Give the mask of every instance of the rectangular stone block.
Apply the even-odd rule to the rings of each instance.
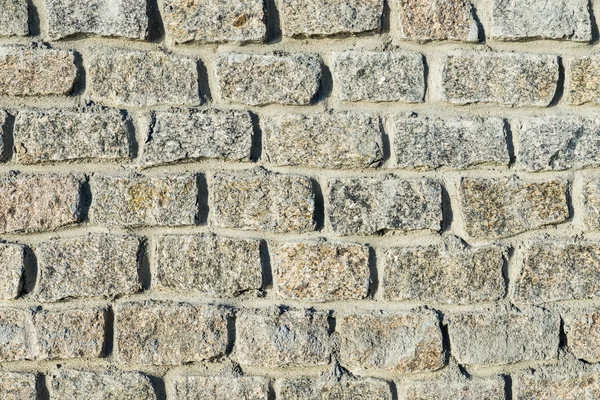
[[[276,385],[276,394],[278,399],[295,400],[311,400],[360,399],[392,400],[392,396],[389,383],[383,380],[370,378],[352,378],[345,376],[339,380],[328,378],[285,378],[278,381]]]
[[[79,110],[62,109],[32,110],[19,111],[15,119],[14,134],[14,151],[17,162],[25,164],[31,164],[60,161],[123,161],[128,159],[130,154],[129,140],[131,120],[129,116],[124,117],[118,109],[105,109],[93,107]]]
[[[45,13],[48,25],[48,39],[55,40],[78,34],[90,34],[103,36],[122,37],[136,39],[144,39],[148,28],[148,18],[146,10],[147,6],[145,0],[122,0],[118,1],[108,0],[88,0],[84,2],[73,0],[44,0]]]
[[[198,292],[218,296],[235,296],[245,291],[262,289],[262,276],[260,250],[260,241],[256,240],[221,237],[209,234],[198,235],[171,235],[158,237],[154,258],[157,266],[156,277],[158,287],[183,292]]]
[[[149,400],[156,400],[157,398],[151,382],[147,376],[137,372],[127,372],[115,370],[95,371],[78,370],[61,368],[50,375],[49,389],[52,400],[87,399],[99,400],[108,399]]]
[[[317,56],[302,53],[294,54],[286,53],[256,54],[228,53],[220,56],[216,64],[216,75],[220,96],[223,101],[230,103],[240,103],[250,105],[282,104],[287,105],[309,105],[316,95],[321,83],[321,61]]]
[[[582,359],[589,363],[594,363],[600,361],[600,350],[598,346],[600,342],[600,310],[597,308],[589,308],[587,309],[571,309],[562,314],[564,325],[564,331],[566,335],[569,349],[577,359]]]
[[[37,400],[36,381],[36,375],[33,373],[7,372],[0,372],[0,392],[2,395],[3,400]]]
[[[549,105],[555,96],[559,74],[558,60],[556,56],[548,55],[502,52],[462,51],[451,52],[446,58],[442,74],[442,99],[454,104],[493,103],[514,106],[534,106],[545,107]]]
[[[494,0],[492,6],[492,15],[491,38],[501,40],[540,39],[563,39],[577,41],[592,41],[592,29],[589,9],[587,0],[524,0],[516,1]]]
[[[525,370],[513,377],[513,396],[520,400],[542,400],[565,399],[593,399],[600,398],[600,369],[595,365],[582,365],[569,360],[565,365],[555,366],[542,366]]]
[[[441,187],[438,183],[428,179],[416,180],[404,180],[392,175],[387,175],[383,177],[343,178],[330,180],[328,186],[329,207],[327,214],[333,230],[337,235],[372,235],[381,232],[397,230],[401,231],[424,230],[439,231],[442,219],[441,198]]]
[[[136,292],[141,289],[138,274],[138,263],[137,259],[140,242],[140,238],[132,236],[122,236],[102,234],[90,234],[77,238],[51,239],[36,245],[34,249],[37,259],[39,273],[38,290],[38,297],[43,301],[57,301],[62,299],[84,297],[112,297]]]
[[[303,114],[279,114],[267,117],[262,122],[264,149],[268,162],[277,165],[303,165],[319,168],[346,169],[357,168],[373,168],[379,166],[383,158],[383,140],[378,118],[370,114],[354,112],[332,112],[307,115]]]
[[[271,367],[304,367],[326,365],[330,362],[332,351],[332,341],[327,312],[308,310],[286,310],[274,308],[263,310],[241,310],[236,316],[236,339],[235,352],[237,360],[242,366]]]
[[[286,37],[303,36],[325,36],[342,34],[347,35],[380,30],[383,11],[383,0],[283,0],[279,9],[282,33]]]
[[[514,300],[520,303],[543,303],[561,300],[600,298],[600,244],[594,243],[559,243],[547,240],[539,243],[529,243],[524,246],[524,258],[521,264],[520,272],[515,281]]]
[[[505,400],[505,381],[501,376],[481,377],[467,377],[457,368],[446,372],[440,378],[417,381],[407,381],[398,387],[399,398],[406,400],[458,400]]]
[[[506,140],[506,133],[503,120],[499,118],[449,118],[409,117],[399,116],[391,119],[392,129],[394,133],[394,142],[392,146],[396,155],[397,166],[401,168],[421,170],[430,170],[444,167],[460,169],[484,165],[498,165],[507,166],[510,160]]]
[[[158,111],[153,113],[153,120],[148,133],[141,158],[141,162],[146,165],[154,165],[185,161],[189,161],[205,159],[223,159],[229,161],[248,161],[251,155],[253,128],[251,117],[248,112],[232,110],[213,110],[177,109],[169,111]]]
[[[44,360],[81,358],[86,360],[103,356],[105,340],[106,309],[88,309],[86,310],[42,310],[34,314],[34,321],[39,354],[38,358]]]
[[[163,16],[168,37],[175,43],[184,43],[194,41],[204,43],[215,43],[231,41],[242,42],[260,42],[266,38],[265,7],[263,0],[212,0],[204,2],[190,2],[186,0],[166,0],[163,9]]]
[[[460,364],[497,365],[509,364],[524,361],[536,361],[556,359],[558,355],[560,317],[553,312],[538,307],[526,306],[518,309],[507,306],[496,306],[480,311],[471,311],[453,314],[449,318],[448,330],[452,354]]]
[[[246,230],[256,230],[276,232],[292,232],[301,233],[315,230],[314,214],[315,210],[315,203],[311,179],[297,175],[286,175],[270,172],[260,168],[250,170],[219,172],[214,173],[209,184],[209,193],[212,197],[214,226],[224,228],[236,228]]]
[[[85,179],[82,175],[39,175],[21,174],[17,172],[10,172],[0,178],[0,232],[4,233],[15,232],[30,232],[51,230],[81,222],[83,209],[81,189]]]
[[[74,52],[65,50],[57,50],[39,47],[5,46],[0,48],[0,96],[11,96],[22,97],[56,95],[67,95],[72,92],[77,76],[77,69],[74,63]]]
[[[327,301],[361,299],[366,298],[369,293],[370,280],[369,259],[369,247],[361,245],[345,245],[322,242],[324,243],[291,243],[275,244],[270,247],[270,258],[274,276],[277,296],[284,299],[292,299],[312,301]]]
[[[182,105],[191,106],[200,104],[197,63],[193,58],[169,54],[161,51],[139,51],[120,49],[93,49],[87,58],[87,89],[92,100],[105,105],[138,107],[162,105]]]
[[[28,3],[24,0],[0,0],[0,36],[26,36],[29,34],[28,21]]]
[[[192,225],[196,223],[198,213],[197,194],[198,196],[197,179],[194,175],[184,175],[164,177],[152,177],[140,175],[132,175],[128,176],[94,176],[91,183],[92,189],[92,199],[93,221],[98,224],[112,226],[171,226]]]
[[[342,53],[334,52],[333,78],[335,82],[338,97],[342,100],[351,102],[358,101],[383,102],[389,101],[411,103],[418,103],[423,102],[425,94],[425,78],[424,57],[421,53],[401,51],[384,52],[347,51]]]
[[[584,211],[584,218],[583,218],[585,226],[590,230],[600,230],[600,181],[596,180],[592,180],[585,183],[582,192]]]
[[[570,75],[567,80],[568,95],[567,99],[570,104],[579,105],[588,103],[595,104],[600,104],[600,56],[595,55],[593,56],[584,56],[571,59],[569,69]]]
[[[173,400],[212,400],[216,399],[229,400],[237,400],[241,399],[250,400],[268,400],[270,392],[269,378],[253,376],[210,376],[176,375],[173,380],[172,386],[174,395]]]
[[[437,313],[431,310],[421,310],[415,312],[393,313],[353,314],[337,318],[336,330],[340,338],[340,354],[342,365],[347,366],[357,371],[362,370],[379,370],[406,373],[434,371],[441,368],[445,365],[440,322]]]
[[[545,226],[559,224],[566,221],[569,217],[569,213],[567,201],[567,182],[560,180],[548,180],[524,181],[515,176],[508,178],[462,178],[459,190],[463,216],[465,223],[465,230],[469,236],[477,238],[495,238],[511,236],[527,231],[541,228]]]
[[[504,257],[507,249],[495,245],[489,246],[471,247],[455,236],[446,236],[443,243],[436,245],[403,248],[399,247],[384,249],[379,259],[383,261],[384,267],[383,280],[383,295],[386,300],[397,301],[414,301],[453,304],[465,304],[481,302],[493,302],[503,298],[506,290],[503,274]]]
[[[190,362],[205,361],[210,361],[225,354],[229,340],[227,327],[228,311],[214,306],[197,306],[187,303],[147,301],[137,303],[133,302],[118,304],[115,311],[115,323],[116,329],[115,340],[118,350],[118,359],[124,363],[159,365],[176,365]]]
[[[21,294],[21,290],[23,285],[25,269],[25,246],[17,244],[5,243],[0,243],[0,300],[8,300],[17,298]]]
[[[479,42],[479,29],[472,10],[473,6],[470,0],[400,0],[397,2],[400,13],[400,36],[405,39],[421,41],[440,40],[452,40],[474,42]]]
[[[2,345],[0,347],[0,361],[4,362],[35,359],[37,355],[37,350],[35,344],[35,332],[31,313],[27,310],[21,310],[9,308],[0,308],[0,340]]]

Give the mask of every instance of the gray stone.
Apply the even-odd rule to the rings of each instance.
[[[340,53],[333,53],[334,60],[333,77],[339,98],[344,101],[368,101],[375,102],[396,101],[410,103],[418,103],[423,102],[425,93],[425,82],[424,59],[421,53],[399,51],[387,52],[347,51]]]
[[[383,295],[386,300],[397,301],[415,301],[454,304],[465,304],[481,302],[492,302],[502,299],[506,290],[503,274],[504,257],[507,249],[497,246],[485,246],[471,247],[456,237],[451,235],[444,237],[444,242],[438,245],[402,248],[398,247],[383,250],[381,258],[384,264],[383,283]]]
[[[130,117],[123,117],[120,111],[115,109],[104,109],[93,107],[80,110],[66,110],[56,109],[19,111],[15,119],[14,136],[15,155],[18,162],[26,164],[60,161],[123,161],[129,158],[129,145],[128,141],[129,129],[128,125],[132,123]]]
[[[0,36],[26,36],[29,34],[28,21],[28,4],[26,0],[0,0]]]
[[[147,301],[124,303],[117,305],[115,312],[116,335],[115,340],[118,350],[118,357],[121,362],[128,363],[158,365],[176,365],[184,363],[202,361],[210,361],[225,354],[229,340],[227,327],[228,311],[214,306],[197,306],[187,303]]]
[[[353,378],[345,375],[341,379],[331,378],[287,378],[279,380],[276,387],[277,398],[289,400],[328,400],[351,399],[365,399],[392,400],[392,396],[389,383],[383,380],[371,378]]]
[[[283,0],[280,6],[281,29],[284,36],[324,36],[342,34],[355,34],[364,32],[377,31],[381,29],[383,10],[383,0]]]
[[[50,395],[53,400],[70,400],[77,399],[100,400],[126,399],[131,400],[155,400],[157,399],[151,382],[147,376],[137,372],[126,372],[114,370],[104,371],[90,371],[67,369],[63,368],[51,374],[49,387],[50,391]]]
[[[561,300],[600,298],[600,244],[590,243],[563,243],[545,240],[547,241],[525,245],[524,256],[519,274],[515,281],[514,296],[515,301],[521,303],[542,303]]]
[[[592,180],[584,184],[582,193],[583,197],[583,204],[585,212],[584,215],[584,225],[590,230],[596,230],[600,229],[600,181],[596,180]]]
[[[20,46],[5,46],[0,48],[0,96],[17,96],[22,97],[56,95],[67,95],[72,92],[77,76],[77,69],[74,63],[74,55],[72,51]]]
[[[600,104],[600,56],[584,56],[571,59],[569,69],[570,75],[568,81],[568,95],[567,99],[570,104],[579,105],[589,103],[596,104]]]
[[[569,218],[569,213],[567,201],[567,182],[560,180],[549,180],[523,181],[514,176],[509,178],[462,178],[459,190],[463,216],[465,223],[465,229],[469,236],[477,238],[495,238],[511,236],[530,230],[538,229],[545,226],[563,223]]]
[[[399,0],[400,16],[400,36],[405,39],[422,41],[437,40],[455,40],[473,42],[479,42],[479,29],[472,11],[473,7],[470,0]]]
[[[15,299],[20,295],[24,280],[25,266],[25,247],[19,244],[1,243],[0,246],[0,299],[3,300]]]
[[[397,166],[402,168],[422,170],[429,170],[444,167],[459,169],[483,165],[508,165],[510,159],[505,138],[506,134],[503,120],[499,118],[444,118],[396,117],[391,120],[394,133],[394,139],[393,148],[396,154]]]
[[[377,167],[381,163],[383,156],[383,141],[378,118],[369,114],[354,112],[330,112],[307,115],[303,114],[278,114],[266,118],[262,121],[264,148],[268,161],[276,165],[305,165],[310,167],[341,169]]]
[[[356,370],[380,370],[404,373],[436,371],[445,365],[440,322],[436,312],[431,310],[419,310],[413,312],[389,313],[353,314],[337,318],[336,330],[340,338],[340,355],[342,364]]]
[[[368,297],[370,280],[369,261],[369,247],[360,245],[345,245],[329,243],[322,243],[298,242],[294,243],[275,244],[270,247],[270,258],[275,280],[276,293],[279,298],[315,301],[326,301],[360,299]]]
[[[200,104],[197,63],[194,58],[173,55],[160,51],[149,51],[92,49],[87,59],[87,78],[89,94],[92,100],[103,104],[121,106],[129,106],[136,107],[162,105],[182,105],[191,106]]]
[[[311,231],[315,229],[314,215],[315,211],[315,203],[311,179],[297,175],[286,175],[270,172],[260,168],[248,170],[223,172],[214,173],[210,183],[209,193],[212,197],[213,211],[213,223],[216,227],[277,232],[294,232],[299,233]]]
[[[478,311],[468,311],[451,315],[448,321],[448,332],[453,355],[460,364],[499,365],[509,364],[524,361],[536,361],[556,359],[558,355],[560,318],[557,314],[541,308],[528,306],[518,309],[500,305],[491,307]]]
[[[76,0],[44,0],[45,14],[47,18],[49,39],[54,40],[77,34],[92,34],[104,36],[117,36],[136,39],[144,39],[148,28],[148,17],[146,11],[147,6],[145,0],[88,0],[84,2]]]
[[[281,367],[285,366],[302,367],[325,365],[329,364],[333,346],[329,331],[328,312],[309,310],[286,310],[274,308],[263,310],[242,310],[237,314],[236,323],[236,337],[235,356],[240,365],[263,367]]]
[[[142,163],[146,165],[154,165],[203,159],[222,159],[230,161],[248,161],[251,155],[253,128],[250,114],[244,111],[228,110],[212,110],[179,109],[175,110],[155,112],[153,124],[150,128],[141,159]]]
[[[68,298],[87,297],[110,297],[137,292],[141,288],[138,276],[138,265],[137,258],[140,242],[139,238],[131,236],[122,236],[102,234],[91,234],[76,238],[50,239],[35,246],[34,250],[36,255],[39,272],[39,298],[43,301],[55,301]]]
[[[183,43],[194,41],[205,43],[213,43],[230,41],[245,42],[252,42],[263,41],[266,37],[265,13],[263,0],[213,0],[200,2],[183,0],[167,0],[164,5],[163,16],[168,37],[175,43]]]
[[[548,55],[502,52],[464,51],[456,51],[449,54],[446,58],[442,75],[442,99],[455,104],[486,103],[494,103],[512,106],[536,106],[545,107],[550,104],[556,92],[559,75],[558,61],[556,56]]]
[[[588,0],[494,0],[492,7],[492,18],[491,37],[500,40],[517,40],[525,38],[536,39],[566,39],[576,41],[592,41],[592,30]]]
[[[9,308],[0,308],[0,361],[4,362],[6,361],[33,360],[37,355],[35,343],[35,332],[31,312],[24,310],[20,310]]]
[[[414,230],[425,230],[438,231],[441,226],[442,215],[441,202],[441,185],[429,179],[413,180],[406,180],[390,175],[382,177],[366,178],[343,178],[331,180],[329,184],[329,208],[327,212],[333,231],[339,235],[370,235],[389,230],[409,231]]]
[[[597,344],[600,343],[600,309],[595,307],[584,309],[571,309],[562,314],[564,325],[564,331],[566,335],[569,350],[573,353],[576,358],[585,360],[586,362],[593,363],[600,361],[600,349]]]
[[[66,359],[77,358],[90,359],[102,356],[105,342],[106,309],[89,309],[87,310],[44,310],[34,314],[34,320],[39,354],[38,359]]]
[[[29,232],[51,230],[80,222],[82,218],[82,207],[81,188],[85,179],[79,175],[33,175],[10,172],[0,179],[0,232]]]
[[[154,258],[157,266],[156,275],[157,285],[161,288],[184,292],[196,292],[219,296],[234,296],[249,290],[259,290],[262,285],[262,279],[260,249],[260,241],[248,239],[237,239],[217,236],[210,234],[198,235],[171,235],[158,237]]]
[[[32,373],[4,372],[0,372],[0,392],[2,395],[3,400],[37,400],[36,383],[36,375]]]
[[[172,226],[191,225],[195,224],[198,214],[197,195],[198,191],[196,177],[192,175],[185,175],[162,177],[151,177],[139,175],[129,176],[93,176],[91,185],[93,194],[92,199],[93,221],[98,224],[112,226]]]
[[[308,105],[315,98],[321,82],[321,62],[319,58],[313,55],[300,53],[296,54],[279,53],[269,54],[251,54],[229,53],[221,56],[216,63],[216,76],[221,98],[225,101],[231,103],[241,103],[249,105],[264,105],[274,103],[288,105]]]
[[[264,377],[246,376],[233,377],[225,376],[214,376],[210,377],[186,375],[178,375],[174,377],[173,388],[174,400],[212,400],[216,399],[223,400],[268,400],[270,392],[269,379]]]
[[[7,150],[5,147],[5,143],[7,140],[9,134],[9,121],[10,119],[9,114],[2,110],[0,110],[0,162],[7,161],[7,158],[11,155],[7,154]]]

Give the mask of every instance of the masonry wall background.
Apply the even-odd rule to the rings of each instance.
[[[600,1],[566,0],[301,0],[0,0],[0,236],[0,392],[1,399],[600,399],[600,118],[600,55],[597,48]]]

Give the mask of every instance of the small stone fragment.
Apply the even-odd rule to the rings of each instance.
[[[270,391],[269,384],[269,379],[264,377],[245,376],[241,377],[215,376],[211,377],[184,375],[179,375],[174,378],[173,386],[174,400],[212,400],[216,399],[223,400],[268,400]]]
[[[35,344],[35,332],[31,313],[28,311],[9,308],[0,308],[0,362],[24,360],[32,360],[36,358],[37,354],[37,350]]]
[[[341,379],[320,377],[316,379],[312,378],[287,378],[278,381],[276,387],[277,398],[289,400],[326,400],[349,399],[365,399],[392,400],[392,397],[389,383],[383,380],[371,378],[352,378],[345,375]]]
[[[577,57],[571,60],[569,69],[570,73],[568,88],[569,97],[568,98],[569,103],[575,105],[580,105],[588,103],[596,104],[600,104],[600,71],[600,56],[585,56],[581,57]]]
[[[6,162],[10,156],[7,151],[8,150],[5,146],[5,142],[7,142],[8,135],[10,134],[9,129],[10,129],[9,125],[9,121],[10,117],[4,110],[0,110],[0,162]]]
[[[53,400],[69,400],[78,399],[101,400],[123,399],[132,400],[156,400],[157,398],[151,383],[148,377],[138,372],[127,372],[115,370],[105,371],[88,371],[68,369],[63,368],[51,374],[49,387],[50,391],[50,395]]]
[[[600,360],[600,350],[597,345],[600,341],[600,310],[596,308],[588,309],[573,309],[569,310],[562,315],[564,323],[564,331],[566,335],[569,349],[577,359],[582,359],[589,363],[594,363]]]
[[[221,98],[225,101],[231,103],[241,103],[249,105],[264,105],[274,103],[288,105],[308,105],[315,97],[319,88],[321,80],[321,62],[318,57],[308,54],[289,54],[285,53],[267,54],[251,54],[229,53],[221,56],[216,65],[216,76]]]
[[[28,19],[28,4],[26,0],[0,0],[0,37],[5,36],[26,36],[29,34]]]
[[[440,229],[442,217],[441,202],[441,187],[438,183],[428,179],[416,180],[404,180],[392,175],[387,175],[382,178],[346,178],[334,179],[329,182],[329,209],[327,213],[333,230],[337,235],[372,235],[381,231],[392,230],[406,231],[417,230],[429,230],[436,231]]]
[[[7,243],[0,243],[0,300],[6,300],[15,299],[20,295],[23,284],[25,269],[25,248],[23,245]]]
[[[3,400],[37,400],[36,381],[36,375],[32,373],[4,372],[0,372],[0,391]]]

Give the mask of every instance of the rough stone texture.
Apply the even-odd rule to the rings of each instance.
[[[171,235],[158,237],[154,257],[157,267],[156,274],[157,286],[183,292],[197,292],[219,296],[234,296],[248,290],[259,290],[262,285],[262,279],[260,249],[260,242],[256,240],[221,237],[209,234],[198,235]]]
[[[369,369],[392,371],[401,373],[433,371],[444,367],[444,359],[440,323],[436,312],[429,310],[421,310],[416,312],[359,314],[349,315],[337,318],[336,331],[340,337],[340,355],[342,364],[356,370]]]
[[[204,159],[221,159],[229,161],[248,161],[251,155],[253,127],[249,112],[230,110],[215,110],[177,109],[178,110],[154,112],[154,122],[149,130],[141,159],[142,163],[146,165],[154,165],[185,161],[190,161]]]
[[[115,314],[116,335],[115,340],[119,360],[124,363],[160,365],[175,365],[190,362],[211,360],[224,355],[227,348],[228,340],[227,322],[228,314],[226,310],[213,306],[197,306],[187,303],[147,301],[137,303],[133,302],[120,304],[116,307]]]
[[[513,106],[536,106],[545,107],[549,105],[555,96],[559,74],[558,60],[556,56],[546,55],[503,52],[457,51],[449,54],[446,58],[442,74],[442,98],[450,103],[459,104],[482,103],[494,103]]]
[[[577,364],[569,360],[564,365],[558,366],[542,366],[538,368],[526,370],[518,374],[513,377],[513,396],[520,400],[543,400],[566,399],[595,399],[600,397],[600,369],[595,365],[587,365]]]
[[[270,258],[276,285],[276,292],[279,298],[315,301],[324,301],[362,299],[368,296],[370,282],[369,261],[369,247],[360,245],[342,245],[326,243],[315,243],[300,242],[296,243],[276,244],[270,247]]]
[[[378,118],[366,113],[350,112],[331,112],[320,114],[309,115],[301,114],[277,114],[262,120],[264,151],[269,162],[278,165],[304,165],[312,167],[337,169],[346,168],[367,168],[376,167],[381,163],[383,156],[383,140]]]
[[[168,226],[194,225],[198,216],[197,196],[198,192],[196,176],[190,175],[184,175],[160,177],[150,177],[139,175],[126,176],[94,176],[91,183],[93,195],[92,200],[93,221],[98,224],[112,226],[128,226],[132,227],[149,225]]]
[[[314,230],[315,226],[314,218],[315,208],[315,203],[311,180],[303,176],[278,174],[258,168],[250,170],[223,172],[217,172],[213,174],[208,193],[212,196],[213,212],[213,223],[216,227],[279,232],[295,232],[300,233]]]
[[[374,102],[395,101],[411,103],[418,103],[423,101],[425,93],[425,80],[424,59],[422,54],[414,52],[379,52],[350,51],[339,53],[333,53],[334,62],[333,71],[333,78],[336,84],[337,94],[342,101],[369,101]]]
[[[11,172],[5,175],[0,180],[0,233],[28,231],[29,232],[50,230],[74,224],[82,220],[82,201],[80,192],[84,181],[83,177],[76,175],[32,175]]]
[[[5,36],[26,36],[29,34],[28,19],[28,5],[26,1],[20,0],[0,0],[0,37]]]
[[[446,236],[443,243],[437,245],[401,248],[399,247],[386,249],[378,258],[384,266],[383,281],[383,295],[386,300],[399,301],[416,301],[453,304],[466,304],[480,302],[490,302],[500,300],[505,295],[505,284],[503,276],[506,249],[499,246],[491,246],[471,247],[455,236]]]
[[[533,171],[576,169],[600,166],[600,160],[598,154],[600,150],[600,121],[594,118],[584,118],[576,116],[549,116],[528,118],[520,121],[519,136],[519,149],[518,160],[525,169]]]
[[[397,167],[421,170],[429,170],[444,167],[459,169],[483,165],[501,165],[506,166],[510,160],[505,137],[504,121],[500,118],[426,118],[398,116],[392,119],[392,127],[395,137],[393,146],[396,156]]]
[[[298,367],[324,365],[329,364],[333,345],[330,337],[328,316],[327,312],[307,310],[286,310],[275,308],[264,310],[243,310],[236,315],[236,337],[235,356],[240,365],[263,367],[281,367],[285,366]]]
[[[197,62],[194,58],[173,55],[159,51],[148,51],[120,50],[92,49],[87,58],[87,91],[92,100],[109,105],[140,107],[144,106],[167,105],[196,105],[200,103]]]
[[[559,243],[548,240],[527,245],[524,250],[524,259],[520,269],[520,273],[515,282],[514,297],[515,301],[522,303],[542,303],[561,300],[596,298],[600,298],[600,245],[593,243]]]
[[[179,375],[174,378],[173,386],[174,400],[212,400],[216,399],[229,400],[268,400],[270,391],[269,384],[269,379],[264,377],[239,377],[217,376],[212,377],[183,375]]]
[[[434,40],[455,40],[473,42],[479,41],[479,29],[472,11],[473,7],[470,0],[398,0],[400,15],[400,36],[406,39],[423,41]]]
[[[51,239],[35,246],[35,250],[39,272],[39,298],[44,301],[55,301],[68,298],[87,297],[113,297],[119,295],[134,293],[141,289],[138,277],[138,265],[137,256],[141,238],[130,236],[123,236],[100,234],[90,234],[77,238]]]
[[[480,311],[470,311],[452,314],[449,318],[448,330],[452,354],[460,364],[501,365],[523,361],[544,360],[556,359],[558,354],[560,317],[553,312],[538,307],[526,306],[518,309],[507,306],[496,306]]]
[[[4,111],[0,109],[0,161],[6,161],[10,156],[8,150],[9,150],[5,145],[5,143],[10,134],[10,121],[11,117]]]
[[[523,181],[514,176],[509,178],[463,178],[459,187],[463,216],[465,223],[465,229],[469,236],[477,238],[495,238],[511,236],[526,231],[564,222],[570,217],[567,202],[567,182],[562,180],[551,180]]]
[[[20,295],[23,284],[25,268],[25,247],[17,244],[4,243],[0,243],[0,300],[6,300],[15,299]]]
[[[321,82],[321,60],[313,55],[300,53],[296,54],[281,53],[267,54],[251,54],[229,53],[221,56],[216,63],[216,76],[221,98],[227,102],[254,105],[276,104],[295,105],[308,105],[315,98]]]
[[[36,400],[36,375],[32,373],[2,372],[0,374],[0,392],[2,395],[3,400]]]
[[[584,222],[586,227],[591,230],[596,230],[600,229],[600,181],[596,180],[592,180],[584,184],[582,195],[583,204],[585,212],[584,217]]]
[[[56,109],[20,111],[16,116],[14,131],[15,155],[18,162],[25,164],[30,164],[59,161],[126,161],[129,157],[129,141],[131,118],[123,116],[119,110],[113,109],[103,109],[94,107],[78,110],[66,110]]]
[[[380,30],[383,11],[383,0],[282,0],[279,11],[283,36],[324,36],[340,34],[354,34]]]
[[[566,335],[569,349],[577,359],[582,359],[590,363],[597,362],[600,358],[600,350],[597,345],[600,340],[600,310],[596,308],[588,309],[572,309],[562,314],[564,325],[564,331]]]
[[[75,57],[72,51],[20,46],[5,46],[0,48],[0,96],[16,96],[23,97],[57,95],[66,95],[72,92],[77,76],[77,69],[74,63]]]
[[[67,369],[63,368],[51,374],[49,387],[51,398],[59,400],[79,399],[100,400],[125,399],[132,400],[157,400],[151,381],[143,374],[136,372],[126,372],[113,370],[105,371],[90,371]]]
[[[34,319],[39,355],[38,359],[61,359],[80,358],[89,359],[102,356],[105,340],[106,309],[90,309],[88,310],[77,310],[55,311],[44,310],[34,314]]]
[[[231,41],[245,42],[262,41],[266,38],[266,32],[264,6],[264,0],[213,0],[209,1],[167,0],[164,5],[163,16],[165,23],[165,28],[170,39],[176,43],[183,43],[193,41],[208,43]]]
[[[416,180],[404,180],[392,175],[387,175],[382,178],[344,178],[331,180],[328,185],[329,191],[329,209],[327,213],[333,230],[337,235],[370,235],[389,230],[409,231],[414,230],[429,230],[436,231],[440,229],[442,216],[441,203],[441,186],[437,183],[428,179]]]
[[[588,7],[588,0],[494,0],[492,6],[492,15],[491,38],[505,40],[516,40],[525,38],[542,39],[567,39],[577,41],[592,41],[592,29],[590,15]]]
[[[316,379],[312,378],[281,379],[276,383],[276,394],[277,398],[289,400],[326,400],[349,399],[365,399],[392,400],[392,396],[389,383],[382,380],[370,378],[352,378],[345,376],[339,380],[335,378],[324,378],[320,377]]]
[[[136,39],[144,39],[148,28],[148,17],[146,13],[146,2],[142,0],[88,0],[84,2],[76,0],[43,0],[49,27],[48,33],[49,39],[54,40],[77,34],[94,34],[104,36],[117,36]]]
[[[35,344],[35,335],[32,317],[31,313],[28,311],[9,308],[0,308],[0,361],[4,362],[8,361],[27,360],[33,360],[37,355]]]
[[[584,56],[573,58],[570,62],[569,68],[570,74],[568,81],[568,103],[576,105],[581,105],[587,103],[600,104],[600,80],[598,77],[600,73],[600,56]]]

